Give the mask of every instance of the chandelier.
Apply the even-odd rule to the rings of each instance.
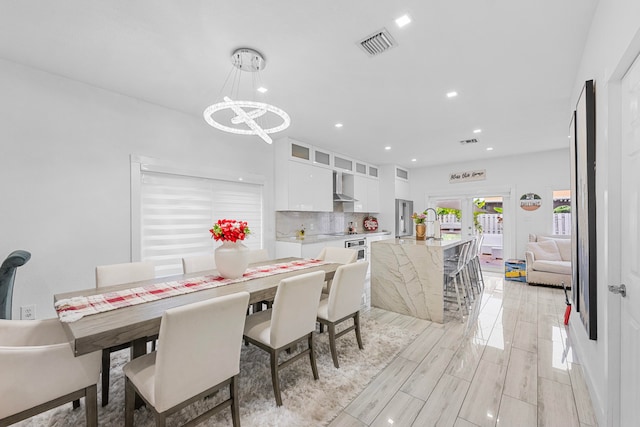
[[[260,72],[265,67],[266,62],[262,54],[251,48],[241,48],[234,51],[231,58],[232,66],[228,76],[221,90],[222,101],[211,105],[204,110],[203,115],[206,122],[213,127],[226,132],[244,135],[257,135],[270,145],[273,141],[269,135],[286,129],[290,124],[290,117],[285,111],[273,105],[255,100],[256,92],[265,93],[266,89],[258,84]],[[240,86],[243,73],[252,76],[251,92],[250,96],[254,100],[238,100],[246,94],[240,92]],[[229,86],[228,85],[232,72],[233,77]],[[271,124],[275,119],[278,124]]]

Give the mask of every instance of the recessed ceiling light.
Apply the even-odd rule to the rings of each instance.
[[[486,151],[493,151],[494,148],[492,147],[488,147],[487,146]]]
[[[409,15],[406,14],[396,19],[395,21],[399,28],[401,28],[410,23],[411,21],[411,19]]]
[[[243,181],[243,178],[241,177],[238,178],[239,181]]]
[[[391,147],[389,146],[385,146],[384,149],[387,150],[391,150]]]
[[[342,123],[336,123],[335,126],[336,128],[340,128],[344,126],[343,125]]]
[[[472,131],[474,132],[472,133],[477,134],[482,132],[482,130],[480,129],[476,129]]]
[[[265,93],[269,90],[268,89],[264,87],[260,87],[256,90],[259,91],[261,93]]]
[[[410,160],[413,162],[416,162],[417,160],[418,159],[414,158]]]
[[[452,92],[449,92],[445,95],[449,98],[455,97],[459,94],[455,91],[450,91]]]

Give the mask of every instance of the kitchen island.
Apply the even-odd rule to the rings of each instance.
[[[371,247],[371,306],[439,323],[444,323],[444,302],[443,298],[444,278],[444,260],[458,252],[462,244],[472,240],[472,238],[466,238],[454,240],[432,240],[419,241],[412,237],[389,239],[373,243]]]

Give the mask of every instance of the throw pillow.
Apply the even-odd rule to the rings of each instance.
[[[571,261],[572,257],[572,252],[571,239],[556,239],[555,242],[558,248],[560,254],[563,261]]]
[[[571,243],[571,239],[555,237],[542,236],[538,236],[538,242],[547,241],[551,240],[555,241],[562,260],[565,261],[571,261],[572,257],[571,251],[572,251]]]
[[[553,240],[548,240],[546,241],[536,242],[532,242],[527,244],[527,249],[533,253],[536,260],[561,261],[562,259],[555,241]]]

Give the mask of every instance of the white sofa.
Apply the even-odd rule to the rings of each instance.
[[[539,284],[559,286],[561,287],[563,282],[570,289],[572,282],[571,239],[563,236],[540,236],[530,235],[530,240],[525,251],[527,282],[531,284]]]

